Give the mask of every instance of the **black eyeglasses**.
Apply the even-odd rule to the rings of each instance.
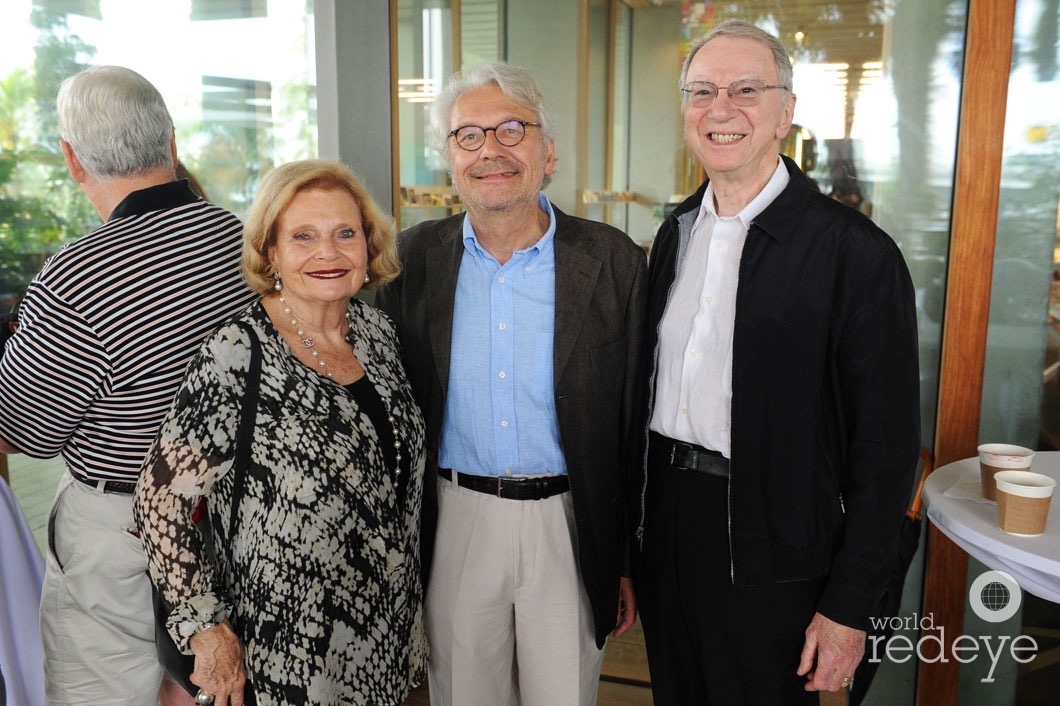
[[[779,85],[769,85],[754,79],[747,79],[733,82],[727,86],[721,87],[707,81],[694,81],[687,84],[680,89],[686,96],[686,100],[695,108],[705,108],[712,105],[720,91],[724,89],[733,104],[740,107],[749,107],[758,103],[765,91],[772,89],[780,89],[789,90],[787,86]]]
[[[519,120],[508,120],[494,127],[487,128],[471,125],[461,127],[449,132],[449,136],[454,137],[458,146],[468,151],[477,151],[486,143],[486,133],[492,131],[500,144],[507,147],[513,147],[517,145],[524,139],[526,132],[525,127],[541,127],[538,123]]]

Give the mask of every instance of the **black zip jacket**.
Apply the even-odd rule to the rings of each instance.
[[[920,446],[918,354],[914,289],[897,243],[865,216],[819,193],[793,162],[784,157],[791,183],[752,223],[742,254],[735,312],[729,515],[733,583],[747,585],[829,576],[817,610],[832,621],[866,630],[895,558],[900,523],[910,497]],[[645,442],[654,397],[659,324],[706,187],[706,182],[660,228],[650,256],[646,346],[638,396]],[[643,492],[652,479],[644,476],[637,534],[653,530],[643,526]]]

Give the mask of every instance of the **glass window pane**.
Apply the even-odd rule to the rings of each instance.
[[[503,0],[460,0],[460,34],[461,68],[469,68],[504,57]]]
[[[1044,451],[1060,451],[1060,220],[1060,73],[1058,69],[1060,9],[1056,0],[1021,0],[1017,1],[1012,63],[1008,86],[1001,179],[980,426],[980,440],[1012,443]],[[1057,606],[1023,591],[1022,614],[1001,626],[1000,635],[1034,634],[1038,636],[1060,630],[1060,611]],[[1031,703],[1044,697],[1049,671],[1033,663],[1019,670],[1014,703]],[[1014,697],[1010,686],[992,702],[977,700],[983,686],[967,679],[962,669],[962,704],[997,703]],[[1016,671],[1010,662],[1001,662],[1002,677],[1010,685]],[[970,576],[986,569],[973,561]],[[1040,652],[1035,659],[1038,664],[1046,656]]]
[[[632,11],[627,5],[609,0],[591,0],[589,4],[589,20],[588,72],[579,91],[587,107],[587,130],[577,136],[587,160],[579,176],[581,192],[578,215],[610,224],[622,230],[626,230],[628,209],[635,196],[628,188],[628,152],[630,45],[629,30]]]
[[[163,3],[145,3],[138,0],[5,0],[4,22],[0,24],[0,292],[0,309],[19,297],[44,260],[62,244],[99,226],[99,216],[67,173],[59,148],[54,112],[54,97],[62,79],[89,65],[120,64],[138,71],[159,88],[174,118],[179,157],[203,185],[209,199],[244,216],[262,175],[277,163],[316,155],[315,55],[312,2],[267,3],[262,0],[179,0]]]
[[[1056,3],[1045,0],[1022,0],[1017,4],[1016,33],[1008,94],[988,340],[987,364],[980,431],[984,440],[998,440],[1044,450],[1060,449],[1060,399],[1056,392],[1060,306],[1060,252],[1057,248],[1058,190],[1060,186],[1060,76],[1057,69]],[[1043,31],[1051,22],[1053,32]]]
[[[400,227],[405,228],[422,221],[439,218],[460,210],[459,201],[449,184],[446,166],[431,137],[427,111],[445,80],[453,71],[453,21],[451,3],[446,0],[398,0],[396,13],[398,72],[397,141],[399,152],[400,209],[396,216]],[[487,20],[472,19],[473,26],[481,26],[484,32],[496,31]],[[485,49],[483,42],[472,42],[477,51]]]

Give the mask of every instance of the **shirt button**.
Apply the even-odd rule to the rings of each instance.
[[[498,373],[498,377],[501,379],[505,379],[506,377],[506,373],[505,371],[501,371]]]
[[[688,414],[688,408],[686,407],[680,409],[682,415],[687,416]]]
[[[705,297],[704,302],[707,305],[711,305],[713,300],[713,296],[709,296]]]
[[[510,468],[506,468],[504,472],[505,472],[506,475],[510,476],[513,474],[513,470]]]
[[[504,276],[499,276],[498,278],[498,282],[502,284],[506,281],[505,280]]]
[[[700,353],[699,349],[695,348],[691,349],[690,353],[693,358],[695,358],[699,357]]]
[[[528,273],[532,271],[532,267],[531,266],[527,266],[524,271]]]
[[[499,425],[503,428],[508,428],[509,424],[508,420],[502,420]]]
[[[498,325],[499,330],[506,330],[506,323],[502,322]]]
[[[724,243],[719,241],[714,244],[715,249],[722,249],[726,246],[725,245]]]

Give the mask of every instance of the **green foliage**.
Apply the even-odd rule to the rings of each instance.
[[[36,47],[36,60],[32,69],[21,68],[0,79],[0,308],[5,309],[24,293],[29,283],[48,257],[64,244],[99,225],[99,218],[91,204],[69,177],[60,149],[54,102],[60,81],[84,67],[80,62],[96,52],[78,37],[68,33],[65,14],[36,3],[30,21],[41,32]]]
[[[75,15],[102,21],[101,0],[34,0],[30,18],[31,30],[36,32],[33,65],[0,76],[0,311],[11,297],[20,296],[48,256],[69,242],[99,227],[100,218],[78,184],[70,178],[62,153],[54,99],[62,81],[91,64],[97,51],[73,30],[67,19]],[[314,87],[297,83],[274,86],[270,83],[220,79],[220,91],[211,90],[204,75],[203,95],[220,96],[220,104],[210,105],[204,100],[202,123],[176,125],[178,155],[202,183],[210,200],[244,217],[262,178],[278,162],[315,155],[316,151]]]
[[[194,160],[189,158],[188,166],[202,180],[211,202],[231,210],[242,218],[246,215],[260,182],[260,176],[272,169],[273,162],[268,131],[262,127],[252,127],[214,123],[200,126],[196,133],[200,139],[205,138],[208,148]],[[178,153],[181,144],[178,137]]]

